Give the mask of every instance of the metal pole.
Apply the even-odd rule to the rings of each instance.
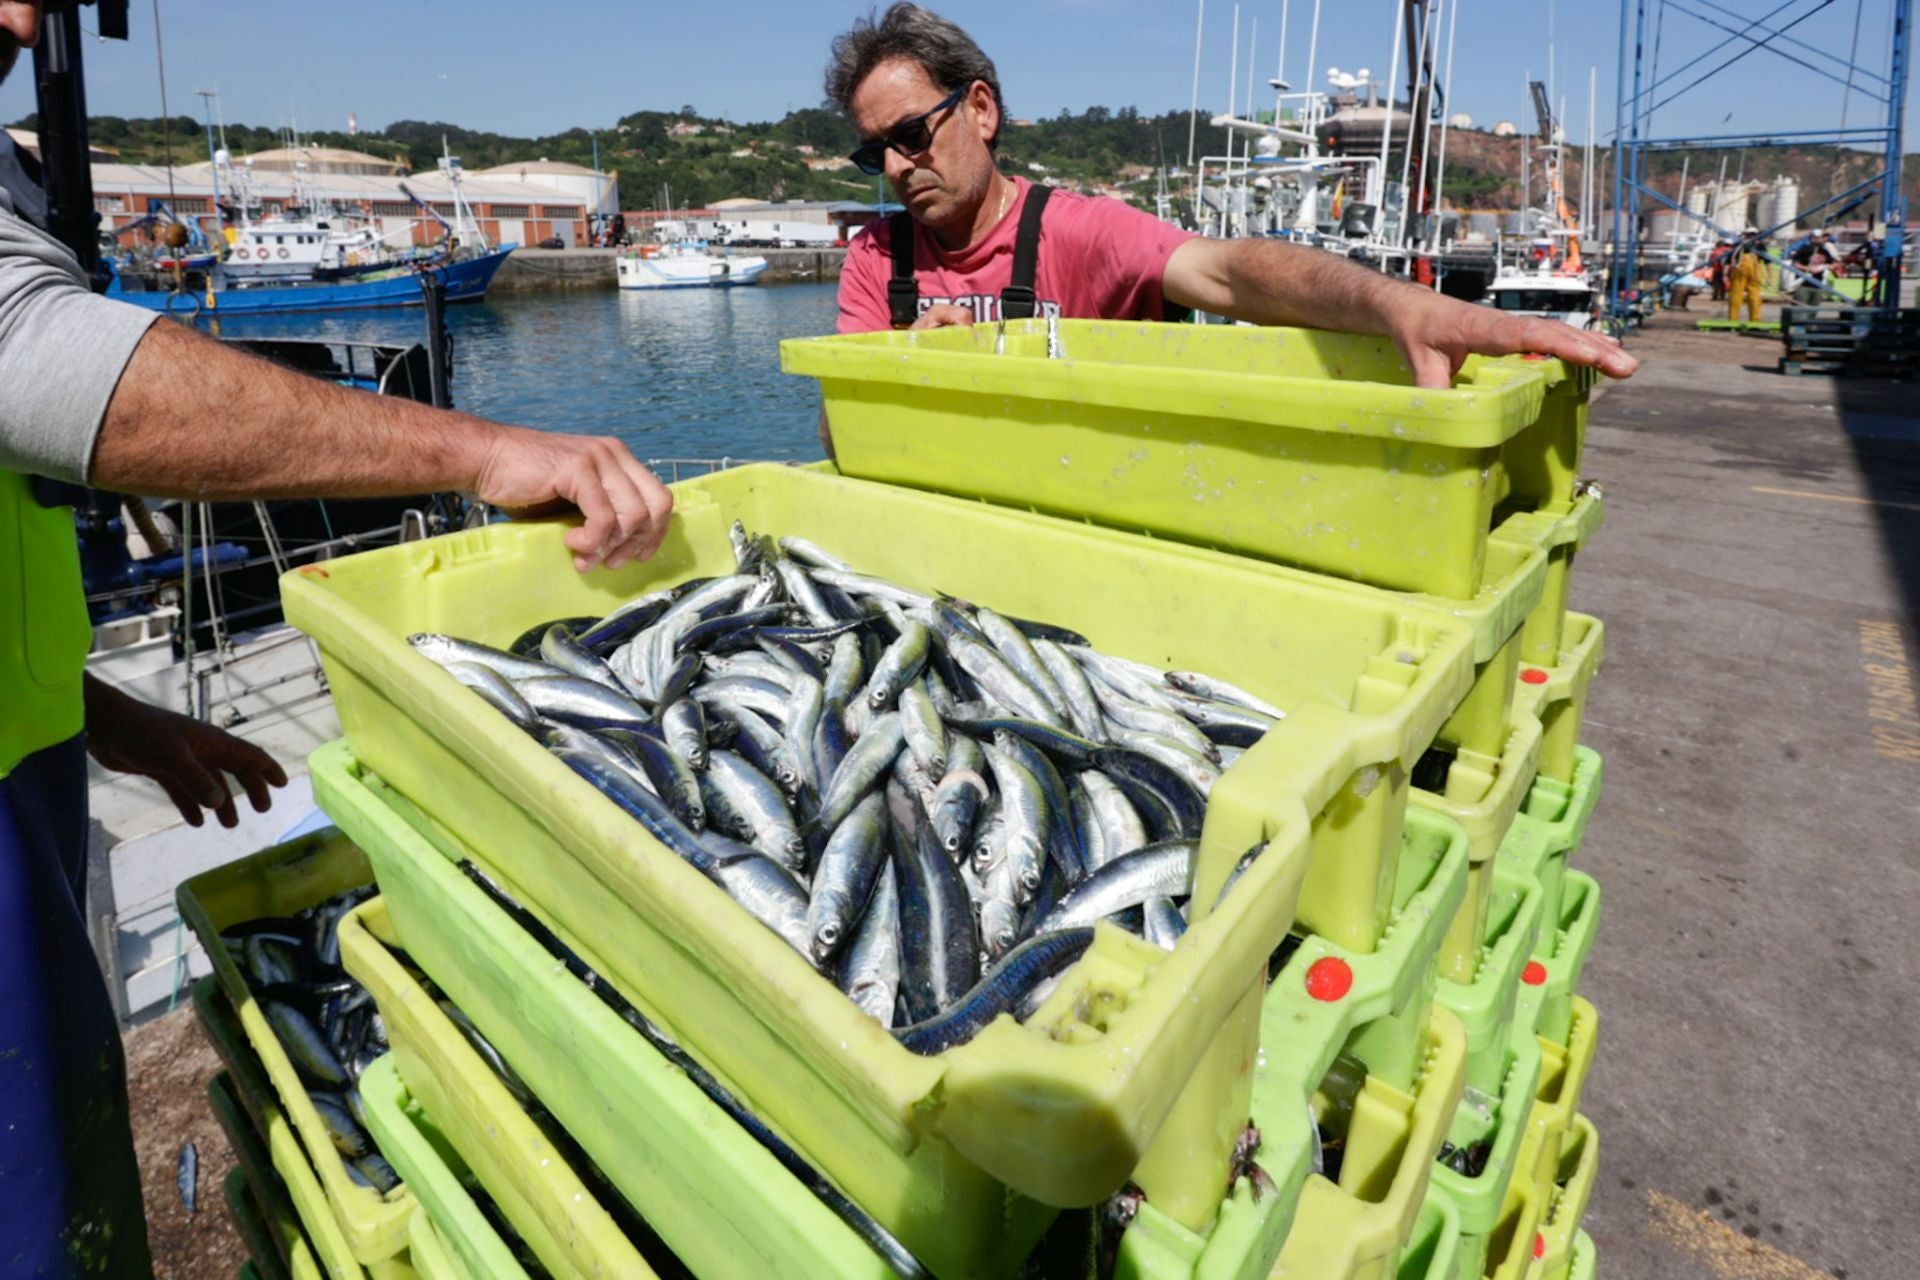
[[[222,239],[223,222],[220,211],[221,207],[218,164],[211,104],[211,99],[217,96],[217,91],[195,91],[203,100],[203,110],[206,114],[207,139],[212,179],[213,209],[216,225],[216,235]]]
[[[89,277],[98,273],[100,258],[96,232],[99,219],[93,204],[82,51],[82,32],[77,4],[46,13],[34,58],[43,183],[48,201],[48,231],[73,252]]]
[[[1903,168],[1903,123],[1914,13],[1914,0],[1895,0],[1890,59],[1888,106],[1888,130],[1885,153],[1886,167],[1882,192],[1882,220],[1886,228],[1881,270],[1881,308],[1890,314],[1900,309],[1901,267],[1904,255],[1905,208],[1902,184]]]
[[[1189,125],[1189,145],[1187,157],[1187,170],[1190,187],[1193,182],[1193,172],[1197,117],[1198,89],[1200,74],[1202,45],[1204,29],[1204,14],[1205,0],[1199,0],[1196,27],[1196,36]]]
[[[1628,100],[1623,82],[1627,64],[1628,29],[1633,0],[1620,0],[1620,22],[1619,51],[1616,76],[1616,121],[1613,150],[1613,209],[1608,279],[1609,283],[1608,312],[1617,319],[1620,315],[1623,286],[1623,254],[1624,166],[1621,159],[1626,146],[1626,111]],[[1637,82],[1637,62],[1634,76]]]

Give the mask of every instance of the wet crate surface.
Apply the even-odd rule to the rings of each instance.
[[[391,1054],[370,1067],[361,1084],[369,1125],[396,1168],[415,1190],[419,1206],[408,1230],[416,1267],[426,1277],[436,1273],[489,1278],[493,1280],[526,1280],[527,1274],[469,1193],[451,1161],[445,1139],[432,1130],[409,1096]],[[421,1221],[426,1220],[433,1240],[421,1249]]]
[[[589,953],[619,940],[605,971],[865,1204],[884,1206],[905,1239],[941,1251],[978,1226],[1007,1222],[1006,1185],[1057,1204],[1091,1202],[1111,1192],[1138,1165],[1180,1096],[1203,1073],[1227,1108],[1245,1110],[1261,961],[1288,927],[1314,818],[1339,812],[1310,835],[1389,877],[1405,790],[1392,776],[1419,756],[1469,681],[1471,636],[1464,624],[1142,548],[1118,563],[1097,531],[1047,527],[975,504],[964,512],[930,508],[928,497],[787,468],[754,467],[680,484],[674,529],[656,562],[583,578],[571,573],[558,526],[499,526],[339,560],[284,580],[288,616],[319,639],[344,726],[370,766],[470,842],[531,905],[544,907]],[[732,566],[726,527],[737,517],[756,530],[799,533],[850,551],[860,569],[1074,627],[1120,655],[1216,672],[1287,706],[1290,717],[1225,774],[1213,793],[1195,886],[1202,903],[1247,846],[1269,843],[1245,883],[1166,957],[1107,934],[1031,1027],[1002,1024],[934,1060],[907,1054],[771,935],[733,927],[744,920],[722,894],[531,741],[504,733],[492,710],[404,644],[404,634],[432,628],[501,643],[540,619],[606,610],[650,587]],[[1070,1027],[1081,970],[1116,999],[1104,1027]],[[1225,1166],[1208,1154],[1193,1164],[1210,1180]],[[1299,617],[1298,626],[1275,632],[1273,616]]]
[[[955,493],[1139,530],[1396,589],[1468,599],[1479,588],[1492,512],[1518,481],[1536,506],[1569,496],[1590,376],[1552,361],[1471,359],[1449,390],[1416,389],[1391,342],[1354,335],[1281,328],[1033,321],[1009,324],[794,340],[782,344],[783,369],[819,378],[840,469],[852,476]],[[1547,391],[1578,387],[1577,406]],[[1049,339],[1065,358],[1048,359]]]
[[[1462,894],[1466,871],[1465,834],[1444,819],[1416,813],[1409,817],[1397,886],[1395,917],[1378,949],[1361,955],[1314,937],[1295,949],[1264,997],[1252,1121],[1262,1138],[1257,1160],[1267,1188],[1258,1195],[1240,1180],[1204,1234],[1178,1224],[1150,1200],[1142,1204],[1122,1243],[1116,1276],[1153,1280],[1231,1275],[1295,1274],[1329,1266],[1352,1272],[1385,1256],[1420,1204],[1431,1160],[1459,1096],[1466,1041],[1451,1015],[1429,1021],[1428,1006],[1441,935]],[[1352,1152],[1336,1182],[1314,1173],[1315,1127],[1308,1108],[1341,1050],[1370,1031],[1377,1047],[1346,1139]],[[1314,1220],[1295,1240],[1302,1216]]]
[[[197,934],[211,961],[215,977],[232,1007],[249,1044],[295,1132],[354,1259],[366,1266],[402,1253],[412,1201],[404,1186],[385,1195],[353,1181],[298,1073],[247,984],[238,958],[229,950],[220,934],[233,926],[264,917],[287,916],[374,879],[365,856],[337,831],[302,838],[231,863],[183,882],[177,895],[181,916]]]
[[[434,1120],[439,1132],[492,1196],[499,1209],[553,1276],[565,1277],[620,1276],[649,1279],[654,1273],[609,1213],[538,1124],[529,1117],[430,994],[386,948],[393,938],[384,904],[377,900],[354,909],[340,925],[342,959],[349,971],[372,994],[389,1030],[393,1059],[411,1093]]]
[[[339,743],[312,758],[319,793],[335,818],[353,830],[379,869],[384,903],[402,945],[441,985],[663,1240],[703,1280],[758,1280],[784,1274],[877,1280],[894,1274],[872,1250],[768,1152],[519,926],[400,813],[405,803],[359,769]]]

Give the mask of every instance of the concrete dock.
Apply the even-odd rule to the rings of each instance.
[[[501,266],[490,287],[495,294],[541,292],[575,289],[612,289],[616,287],[615,249],[580,248],[556,250],[524,248],[515,251]],[[770,284],[837,280],[846,250],[835,248],[775,249],[755,248],[737,250],[739,254],[766,257],[769,266],[758,282]]]
[[[1605,756],[1605,791],[1577,862],[1601,881],[1604,915],[1583,988],[1600,1012],[1599,1058],[1581,1105],[1601,1134],[1600,1178],[1587,1220],[1605,1276],[1713,1280],[1898,1277],[1920,1274],[1920,932],[1913,924],[1920,893],[1920,394],[1909,384],[1778,375],[1779,339],[1692,332],[1695,315],[1668,312],[1628,345],[1648,361],[1637,378],[1610,387],[1593,409],[1585,472],[1604,486],[1607,521],[1576,563],[1573,605],[1606,621],[1607,658],[1590,703],[1585,739]]]

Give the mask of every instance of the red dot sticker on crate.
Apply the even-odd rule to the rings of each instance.
[[[1543,985],[1547,981],[1548,971],[1542,963],[1536,960],[1531,960],[1523,969],[1522,980],[1525,984],[1535,986]]]
[[[1537,1232],[1535,1238],[1533,1245],[1533,1257],[1537,1260],[1545,1258],[1546,1248],[1543,1234]]]
[[[1344,960],[1329,956],[1320,959],[1310,966],[1305,976],[1305,989],[1312,998],[1324,1002],[1336,1002],[1348,994],[1353,984],[1353,974],[1351,968]]]
[[[1549,673],[1542,669],[1528,666],[1521,671],[1520,678],[1525,683],[1538,685],[1546,683],[1549,679]]]

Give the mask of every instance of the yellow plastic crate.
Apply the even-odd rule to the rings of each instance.
[[[266,1224],[264,1214],[253,1195],[248,1178],[243,1170],[236,1166],[222,1181],[222,1192],[230,1218],[243,1245],[252,1255],[250,1262],[257,1273],[269,1280],[286,1280],[296,1274],[281,1255],[282,1244]],[[297,1273],[301,1280],[317,1280],[320,1274],[314,1266],[310,1250],[303,1253],[304,1267]]]
[[[412,1095],[434,1120],[438,1130],[491,1195],[502,1213],[554,1277],[651,1277],[655,1274],[594,1194],[494,1074],[429,992],[386,950],[393,938],[384,903],[377,899],[354,909],[340,924],[342,964],[371,992],[387,1026],[393,1058]]]
[[[511,1276],[511,1272],[489,1273],[484,1277],[467,1270],[457,1256],[443,1241],[424,1209],[417,1209],[409,1227],[410,1254],[414,1265],[423,1280],[499,1280],[503,1276]]]
[[[307,1276],[320,1276],[321,1270],[280,1177],[274,1169],[259,1130],[255,1128],[240,1096],[241,1090],[228,1072],[222,1072],[209,1081],[207,1092],[210,1106],[238,1162],[230,1177],[238,1174],[248,1191],[247,1210],[258,1218],[257,1224],[242,1222],[236,1212],[236,1227],[262,1270],[282,1277],[291,1271]],[[257,1226],[265,1248],[248,1234]]]
[[[314,834],[216,868],[183,882],[175,895],[181,916],[198,936],[251,1047],[307,1155],[307,1160],[354,1259],[366,1267],[403,1253],[412,1200],[404,1185],[383,1195],[352,1180],[296,1070],[246,983],[239,963],[220,938],[223,929],[261,917],[291,915],[350,888],[372,883],[373,875],[365,856],[338,832]]]
[[[1449,1199],[1441,1195],[1429,1194],[1422,1203],[1415,1225],[1397,1268],[1396,1280],[1452,1280],[1460,1236],[1458,1216]]]
[[[1604,627],[1597,617],[1568,611],[1558,663],[1550,667],[1522,663],[1515,706],[1530,708],[1543,725],[1540,775],[1562,782],[1573,781],[1583,718],[1592,681],[1604,661]]]
[[[1562,1149],[1554,1186],[1550,1189],[1548,1206],[1535,1241],[1534,1260],[1527,1273],[1528,1280],[1566,1280],[1573,1268],[1577,1237],[1597,1178],[1599,1155],[1598,1129],[1583,1115],[1577,1115]]]
[[[1514,1182],[1526,1182],[1533,1188],[1542,1208],[1558,1176],[1562,1149],[1577,1117],[1582,1091],[1597,1054],[1598,1013],[1588,1000],[1574,997],[1572,1035],[1564,1047],[1544,1037],[1536,1037],[1542,1054],[1541,1076],[1516,1163]]]
[[[1479,589],[1493,510],[1513,491],[1511,473],[1545,484],[1548,467],[1527,468],[1520,457],[1579,446],[1547,438],[1570,429],[1562,414],[1541,418],[1548,385],[1588,386],[1589,374],[1522,357],[1469,359],[1449,390],[1417,389],[1391,340],[1313,330],[1086,321],[1030,321],[1007,324],[788,340],[781,349],[784,370],[819,378],[839,469],[851,476],[977,497],[1214,547],[1391,588],[1467,599]],[[1550,495],[1515,495],[1531,510]],[[1048,359],[1050,332],[1066,358]]]
[[[1481,959],[1488,905],[1492,894],[1495,856],[1529,793],[1538,770],[1544,730],[1536,716],[1517,710],[1509,719],[1507,737],[1497,755],[1460,750],[1448,767],[1443,791],[1413,790],[1412,804],[1448,817],[1468,832],[1471,867],[1468,890],[1443,943],[1440,975],[1463,985],[1471,984]]]
[[[1327,1261],[1352,1248],[1356,1266],[1394,1222],[1404,1231],[1461,1092],[1464,1040],[1456,1019],[1430,1010],[1440,938],[1465,885],[1465,834],[1444,818],[1416,812],[1409,814],[1396,891],[1395,915],[1378,950],[1365,954],[1344,951],[1322,938],[1305,938],[1262,998],[1260,1051],[1250,1117],[1262,1140],[1256,1159],[1266,1188],[1257,1195],[1246,1179],[1236,1183],[1206,1232],[1189,1229],[1152,1198],[1142,1203],[1121,1241],[1115,1274],[1125,1280],[1190,1280],[1198,1277],[1265,1274],[1294,1235],[1302,1211],[1313,1204],[1314,1220],[1335,1227],[1332,1237],[1306,1232],[1294,1245],[1297,1266],[1312,1256]],[[1354,1110],[1337,1182],[1312,1172],[1322,1085],[1343,1049],[1367,1065],[1363,1101]]]
[[[1593,487],[1564,512],[1523,512],[1510,517],[1496,528],[1495,536],[1506,541],[1539,549],[1547,556],[1547,573],[1542,599],[1529,616],[1523,631],[1521,657],[1525,662],[1553,666],[1564,644],[1564,630],[1570,593],[1572,571],[1576,555],[1603,522],[1604,512],[1600,491]]]
[[[1235,1114],[1245,1116],[1264,960],[1289,927],[1309,854],[1375,894],[1333,895],[1369,947],[1388,909],[1409,768],[1467,687],[1471,636],[1463,624],[1142,545],[1120,558],[1099,531],[996,511],[792,468],[748,467],[679,484],[674,527],[655,561],[585,576],[572,573],[559,525],[500,525],[328,562],[282,581],[288,617],[319,640],[342,723],[364,762],[462,838],[523,901],[539,908],[634,1000],[923,1257],[961,1271],[990,1261],[953,1255],[982,1241],[1018,1256],[1047,1218],[1008,1200],[1007,1188],[1053,1206],[1093,1203],[1119,1187],[1158,1140],[1192,1153],[1179,1169],[1208,1204],[1219,1203]],[[887,577],[1073,627],[1123,656],[1216,672],[1288,707],[1291,715],[1225,774],[1213,792],[1195,883],[1203,909],[1246,847],[1268,842],[1246,885],[1193,927],[1171,955],[1109,930],[1027,1027],[1005,1020],[936,1059],[909,1054],[770,933],[752,929],[719,889],[645,835],[632,820],[405,643],[407,633],[439,629],[499,643],[541,618],[601,611],[648,588],[732,567],[727,528],[737,518],[756,530],[801,532]],[[1190,1086],[1214,1100],[1185,1113],[1195,1131],[1161,1132]]]
[[[383,903],[407,952],[463,1010],[679,1259],[704,1280],[757,1280],[788,1273],[826,1280],[881,1280],[894,1274],[887,1264],[795,1174],[573,974],[448,859],[450,836],[353,762],[343,744],[333,744],[311,758],[316,790],[332,813],[354,833],[379,866]],[[432,1181],[420,1190],[457,1248],[479,1237],[461,1226],[454,1191]],[[382,1125],[381,1072],[377,1063],[364,1085],[372,1123]],[[431,1174],[431,1164],[404,1147],[398,1157]]]

